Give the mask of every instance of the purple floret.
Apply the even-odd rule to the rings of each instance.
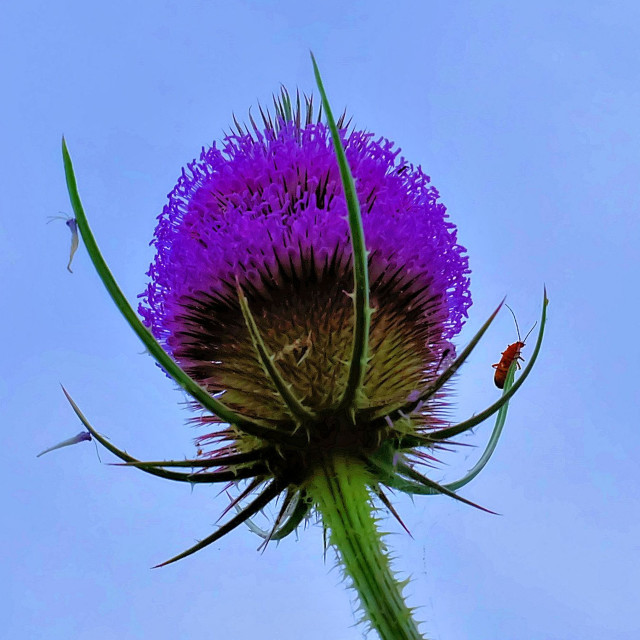
[[[200,294],[225,295],[235,278],[260,286],[267,274],[276,279],[278,261],[296,266],[311,257],[318,263],[337,252],[350,257],[351,248],[341,181],[328,129],[323,123],[299,127],[292,123],[251,135],[228,135],[219,146],[203,149],[199,159],[186,166],[160,217],[153,242],[158,251],[148,273],[151,278],[139,310],[155,336],[172,350],[172,341],[187,296],[196,297]],[[415,288],[428,287],[430,294],[444,296],[449,318],[442,318],[442,338],[447,340],[459,332],[470,304],[468,259],[464,248],[456,243],[456,228],[448,219],[445,206],[438,202],[439,194],[421,168],[407,163],[392,142],[363,131],[345,132],[343,140],[361,206],[372,283],[377,274],[401,270]]]

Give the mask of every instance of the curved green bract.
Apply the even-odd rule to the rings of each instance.
[[[478,475],[486,465],[495,450],[502,432],[506,419],[509,404],[507,401],[499,410],[493,430],[484,452],[478,461],[470,471],[462,478],[456,481],[444,484],[443,486],[454,491],[466,485]],[[515,359],[509,369],[505,381],[503,395],[508,392],[514,382],[517,365]]]
[[[421,435],[404,435],[395,440],[396,446],[402,450],[423,446],[428,447],[458,435],[473,428],[493,415],[506,405],[524,382],[532,370],[541,348],[547,316],[546,314],[549,301],[547,297],[545,286],[540,326],[534,350],[529,362],[511,388],[505,391],[500,399],[481,412],[471,418],[456,425]]]
[[[290,514],[285,514],[286,519],[284,523],[273,532],[263,529],[250,520],[244,522],[252,532],[264,539],[279,541],[291,534],[298,527],[309,511],[311,507],[311,503],[306,497],[305,493],[301,492],[295,499],[294,507]],[[235,508],[239,511],[239,506]]]
[[[239,513],[223,525],[216,531],[193,546],[181,553],[166,561],[155,566],[154,568],[164,567],[188,556],[202,549],[218,540],[241,524],[246,521],[253,515],[265,507],[283,490],[276,480],[266,487],[264,491],[257,496],[255,500]]]
[[[530,373],[535,363],[541,348],[547,316],[547,312],[548,300],[545,286],[542,312],[537,340],[529,362],[511,388],[503,394],[499,400],[486,409],[475,416],[454,426],[439,430],[429,434],[425,438],[432,442],[441,441],[453,437],[471,429],[485,420],[498,411],[510,400],[524,382]]]
[[[316,418],[315,414],[303,406],[292,390],[292,385],[287,383],[283,378],[276,366],[273,354],[269,352],[263,340],[243,291],[237,281],[237,291],[241,310],[255,350],[266,374],[270,378],[285,404],[294,418],[300,422],[312,421]]]
[[[276,430],[266,423],[236,413],[214,398],[203,388],[180,368],[164,350],[140,320],[120,289],[100,252],[87,220],[78,192],[72,162],[64,138],[62,138],[62,149],[66,180],[70,199],[80,232],[92,262],[99,276],[117,307],[153,357],[178,385],[203,407],[224,421],[232,424],[248,434],[273,442],[289,442],[294,439],[287,434]]]
[[[419,395],[417,399],[389,409],[388,408],[373,415],[370,420],[386,419],[387,415],[393,422],[404,415],[410,414],[435,393],[453,376],[466,360],[496,317],[504,302],[504,298],[499,305],[461,353],[449,367],[430,385],[423,390]]]
[[[484,452],[478,461],[466,475],[456,481],[441,484],[444,488],[455,491],[466,485],[472,480],[481,472],[488,462],[495,450],[502,432],[506,419],[508,408],[508,401],[499,410],[493,430]],[[442,492],[435,489],[412,483],[407,482],[400,486],[394,487],[406,493],[426,495],[436,495]],[[509,370],[505,382],[503,394],[508,392],[513,384],[517,367],[515,360]]]
[[[266,540],[269,536],[269,531],[261,528],[257,525],[249,518],[245,522],[245,524],[249,530],[253,533]],[[241,511],[240,507],[236,505],[235,507],[237,512]]]
[[[354,411],[358,402],[358,397],[362,389],[368,359],[369,337],[371,314],[369,303],[369,286],[368,263],[361,212],[354,181],[346,157],[344,149],[335,120],[330,107],[317,64],[312,53],[311,56],[315,77],[331,134],[339,168],[348,212],[348,218],[353,256],[354,282],[354,335],[346,387],[336,409]]]
[[[191,484],[219,482],[226,482],[255,476],[267,472],[267,466],[263,464],[252,467],[242,467],[236,470],[202,474],[197,474],[174,472],[156,468],[139,466],[140,469],[149,474],[170,480],[186,482]],[[94,429],[65,388],[62,385],[62,390],[77,416],[85,427],[98,442],[117,457],[127,462],[139,465],[143,463],[116,447]]]

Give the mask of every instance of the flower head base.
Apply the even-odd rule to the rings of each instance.
[[[292,532],[312,508],[318,509],[362,602],[366,617],[385,640],[421,638],[393,576],[371,512],[370,496],[375,496],[396,516],[382,486],[413,494],[445,494],[472,505],[454,492],[480,473],[495,447],[506,416],[507,403],[529,373],[540,349],[546,315],[546,295],[537,343],[528,365],[515,383],[515,365],[509,369],[502,397],[486,410],[455,426],[442,424],[443,389],[488,328],[499,307],[457,358],[451,340],[460,329],[470,303],[467,257],[427,175],[401,157],[392,143],[334,120],[316,67],[315,71],[328,123],[325,127],[310,98],[293,106],[286,90],[275,101],[275,117],[261,110],[262,127],[251,118],[251,130],[238,124],[220,145],[205,150],[183,173],[160,218],[154,241],[157,251],[140,312],[157,340],[146,330],[118,288],[95,243],[78,196],[70,158],[63,145],[67,181],[80,232],[98,272],[122,313],[158,362],[207,414],[195,419],[204,424],[225,424],[197,441],[206,452],[194,460],[142,462],[126,454],[96,432],[67,393],[74,410],[94,438],[127,463],[164,478],[192,483],[243,483],[240,495],[231,503],[239,512],[207,538],[165,563],[173,562],[207,546],[244,522],[268,539],[280,539]],[[462,480],[440,486],[414,467],[432,460],[433,450],[494,414],[499,413],[493,437],[479,463]],[[270,533],[257,530],[250,518],[282,494],[281,507]],[[182,467],[199,469],[189,473],[169,469]]]

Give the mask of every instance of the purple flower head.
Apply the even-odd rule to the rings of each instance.
[[[255,356],[238,303],[236,280],[242,286],[266,343],[287,380],[313,410],[330,410],[345,383],[341,362],[348,360],[352,328],[352,253],[341,179],[328,127],[313,118],[309,100],[305,123],[298,112],[289,120],[264,115],[262,128],[253,123],[253,130],[239,126],[219,144],[202,150],[199,158],[186,166],[160,217],[154,240],[158,252],[149,272],[151,279],[139,308],[148,326],[187,372],[212,393],[222,393],[226,404],[265,419],[285,419],[286,412],[269,391],[272,386]],[[468,286],[468,259],[436,190],[421,168],[408,163],[390,140],[344,126],[344,116],[339,123],[345,153],[355,180],[367,246],[372,307],[370,361],[365,380],[362,408],[402,402],[442,364],[443,353],[454,355],[449,340],[459,331],[471,301]]]

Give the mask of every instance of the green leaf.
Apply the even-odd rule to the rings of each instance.
[[[430,433],[425,438],[432,442],[440,441],[451,438],[471,429],[482,422],[501,409],[513,396],[524,382],[532,370],[540,351],[543,339],[547,316],[547,308],[549,301],[546,294],[546,286],[544,292],[542,312],[539,331],[534,349],[529,362],[513,385],[508,391],[504,392],[500,399],[475,416],[456,425]]]
[[[368,358],[369,335],[371,318],[371,311],[369,303],[369,285],[368,262],[361,212],[353,177],[350,170],[337,126],[329,104],[317,64],[312,53],[311,55],[315,77],[331,134],[339,168],[347,207],[353,258],[354,280],[354,334],[346,388],[338,404],[338,410],[352,411],[356,409],[359,395],[362,389]]]
[[[191,484],[221,482],[227,482],[255,476],[269,472],[265,463],[260,463],[251,467],[245,466],[238,469],[220,472],[196,474],[169,471],[152,467],[145,467],[143,463],[116,447],[94,429],[65,388],[62,385],[62,390],[77,416],[85,427],[94,438],[98,442],[117,457],[127,462],[137,465],[140,469],[149,474],[170,480],[186,482]]]
[[[437,392],[458,370],[466,360],[489,327],[495,318],[504,303],[504,298],[495,310],[472,339],[467,346],[455,360],[435,381],[420,392],[418,397],[414,400],[391,408],[387,408],[376,413],[369,419],[376,420],[386,419],[387,415],[393,422],[413,412],[423,403]]]
[[[239,282],[236,279],[237,291],[241,310],[255,350],[266,374],[270,378],[292,416],[300,423],[310,422],[318,418],[315,414],[303,406],[292,390],[292,386],[285,381],[275,364],[275,358],[266,347]]]
[[[66,180],[70,198],[80,232],[95,269],[117,307],[133,330],[142,341],[148,351],[178,385],[203,407],[219,417],[223,421],[230,423],[248,434],[273,442],[292,442],[294,437],[276,430],[267,423],[236,413],[214,398],[203,388],[182,370],[178,364],[168,355],[140,320],[120,289],[100,252],[88,222],[79,196],[73,166],[64,137],[62,138],[62,149]]]
[[[202,549],[218,540],[244,522],[256,513],[262,509],[282,491],[282,487],[274,480],[261,494],[243,510],[222,526],[215,532],[183,552],[164,562],[152,568],[164,567],[188,556]]]

